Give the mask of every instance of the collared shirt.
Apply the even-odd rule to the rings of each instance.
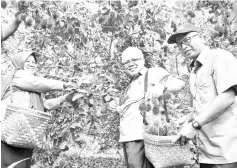
[[[205,48],[198,57],[196,61],[197,61],[202,65],[195,71],[194,65],[190,74],[190,89],[193,96],[193,100],[194,106],[196,110],[196,115],[198,115],[205,111],[205,110],[217,96],[231,87],[234,87],[237,91],[237,59],[229,52],[225,50],[221,49],[213,49]],[[234,162],[237,162],[237,102],[236,102],[230,107],[220,116],[204,126],[202,128],[199,132],[199,147],[200,157],[199,159],[200,163],[217,164],[222,164]]]
[[[127,105],[126,108],[121,111],[120,116],[120,142],[123,142],[137,140],[142,140],[143,138],[143,118],[141,114],[140,113],[139,107],[140,103],[144,98],[144,83],[145,75],[148,69],[147,68],[143,68],[140,72],[141,75],[137,78],[134,79],[130,84],[126,90],[124,95],[122,97],[122,101],[121,99],[120,105]],[[167,71],[162,68],[156,67],[158,68],[150,68],[148,72],[148,88],[162,82],[168,81],[167,80],[172,77]]]

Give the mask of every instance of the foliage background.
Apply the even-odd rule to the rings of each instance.
[[[100,166],[98,167],[123,167],[121,146],[118,142],[119,136],[119,115],[111,112],[107,108],[108,102],[119,95],[125,88],[128,83],[128,78],[123,72],[123,68],[120,63],[121,52],[128,46],[136,46],[143,50],[148,67],[161,66],[173,75],[181,78],[187,82],[187,86],[180,92],[168,97],[168,105],[169,117],[175,119],[187,113],[185,109],[190,106],[190,96],[188,88],[188,73],[186,65],[188,61],[183,58],[173,45],[167,45],[166,40],[176,30],[177,26],[185,22],[191,22],[200,28],[201,33],[210,47],[219,47],[227,49],[237,56],[237,3],[233,1],[177,1],[170,0],[156,1],[146,0],[132,1],[124,0],[118,1],[87,0],[83,1],[29,1],[29,6],[26,15],[21,17],[22,23],[16,33],[6,41],[1,44],[1,70],[2,78],[11,67],[10,59],[15,53],[27,49],[33,49],[39,53],[39,76],[78,83],[78,88],[85,90],[76,102],[64,103],[60,110],[49,111],[53,114],[52,121],[49,125],[47,132],[47,142],[49,149],[45,150],[35,151],[32,164],[36,167],[88,167]],[[1,15],[1,28],[10,22],[18,8],[18,1],[6,1],[7,7],[2,2]],[[52,92],[47,94],[46,99],[64,94],[61,92]]]

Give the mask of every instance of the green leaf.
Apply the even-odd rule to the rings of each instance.
[[[80,106],[77,110],[79,111],[77,112],[83,113],[86,111],[81,107]]]
[[[124,24],[123,23],[123,19],[122,16],[118,14],[117,17],[116,22],[120,25]]]
[[[70,127],[71,128],[75,128],[73,129],[78,128],[82,128],[81,123],[73,123]]]
[[[86,143],[86,138],[87,138],[86,134],[82,133],[80,133],[78,138],[74,139],[75,142],[80,143]]]
[[[51,158],[53,162],[56,161],[56,160],[58,156],[55,154],[54,153],[51,157]]]
[[[218,32],[223,32],[224,31],[224,27],[219,25],[217,25],[213,28]]]
[[[69,147],[67,146],[67,142],[62,143],[59,147],[59,149],[65,152],[65,151],[69,150]]]
[[[74,65],[74,70],[79,72],[83,72],[83,71],[78,65]]]
[[[237,12],[235,12],[233,11],[228,19],[229,24],[230,23],[234,20],[235,20],[235,19],[237,16]]]
[[[66,163],[64,159],[61,159],[59,163],[60,168],[63,168],[61,167],[65,166]]]
[[[58,136],[59,138],[64,137],[68,137],[69,133],[68,130],[63,130]]]
[[[101,127],[99,123],[95,122],[94,124],[95,128],[99,131],[101,130]]]
[[[114,27],[110,26],[102,26],[102,32],[106,33],[111,32],[115,31],[114,30]]]
[[[71,168],[71,166],[70,165],[67,165],[63,168]]]
[[[93,22],[100,16],[100,12],[98,10],[98,12],[93,14],[90,19],[91,22]]]

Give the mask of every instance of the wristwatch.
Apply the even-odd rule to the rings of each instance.
[[[197,129],[195,130],[200,130],[201,129],[201,125],[195,120],[193,120],[192,123],[193,128]]]

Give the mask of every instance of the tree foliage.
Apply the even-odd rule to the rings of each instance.
[[[136,46],[143,50],[146,60],[146,67],[160,66],[166,69],[175,76],[179,76],[187,81],[187,72],[184,59],[172,44],[168,46],[166,42],[169,36],[177,30],[177,26],[185,22],[193,23],[199,27],[203,36],[211,47],[221,47],[227,49],[237,55],[237,12],[237,3],[233,1],[154,1],[98,1],[79,1],[75,2],[53,1],[30,1],[27,5],[27,12],[21,16],[22,24],[14,36],[2,44],[2,75],[4,75],[9,67],[9,58],[20,50],[33,49],[39,53],[39,76],[77,83],[80,90],[84,90],[75,102],[64,104],[61,110],[51,111],[54,117],[47,130],[47,143],[50,149],[42,151],[35,151],[34,162],[53,167],[60,155],[74,148],[81,150],[88,146],[85,136],[93,136],[99,143],[98,151],[105,151],[111,149],[121,149],[118,143],[119,133],[119,115],[108,110],[107,105],[113,98],[117,98],[127,85],[129,80],[123,72],[123,68],[120,63],[121,52],[129,46]],[[176,118],[184,113],[184,108],[189,106],[189,94],[188,85],[183,91],[175,95],[170,94],[168,101],[168,107],[171,117]],[[9,22],[21,2],[11,1],[1,1],[2,7],[2,26]],[[52,92],[47,94],[46,98],[55,97],[64,93]]]

